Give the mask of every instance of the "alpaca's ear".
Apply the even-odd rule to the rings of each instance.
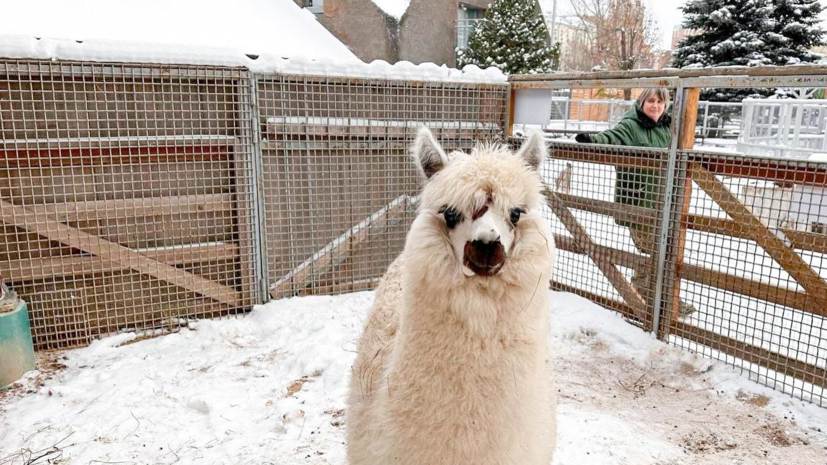
[[[421,174],[428,180],[435,174],[441,170],[449,163],[445,153],[433,136],[429,129],[423,126],[418,131],[415,142],[412,147],[412,154],[416,164]]]
[[[517,153],[517,156],[523,158],[530,167],[536,171],[539,167],[542,161],[546,158],[547,154],[545,143],[539,131],[535,131],[523,144]]]

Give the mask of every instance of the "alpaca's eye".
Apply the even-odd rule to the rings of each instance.
[[[521,214],[525,213],[525,209],[517,207],[511,210],[510,215],[510,221],[515,227],[519,220],[520,220]]]
[[[443,214],[446,224],[449,229],[452,229],[463,220],[463,216],[453,207],[443,206],[439,211],[439,213]]]

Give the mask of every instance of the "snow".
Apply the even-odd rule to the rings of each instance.
[[[168,53],[176,53],[177,49],[189,51],[194,47],[205,47],[208,51],[212,49],[226,49],[230,53],[242,56],[246,54],[291,57],[301,56],[310,58],[358,61],[355,55],[320,24],[312,13],[299,7],[293,0],[240,0],[230,3],[218,0],[124,0],[116,2],[108,0],[28,0],[24,2],[4,0],[0,17],[0,30],[5,34],[44,38],[109,44],[113,41],[128,42],[135,48],[149,49],[164,55],[164,49],[172,46]]]
[[[173,2],[158,0],[112,2],[105,0],[35,0],[24,2],[0,0],[0,58],[196,65],[232,66],[246,67],[254,72],[342,77],[450,82],[489,83],[507,82],[506,76],[496,68],[483,69],[470,65],[458,70],[430,63],[414,64],[404,61],[392,65],[380,59],[366,65],[318,22],[312,13],[299,7],[291,0],[246,0],[230,3],[213,0],[177,0]]]
[[[405,13],[410,4],[410,0],[372,0],[375,5],[387,15],[399,21]]]
[[[54,355],[50,363],[66,365],[56,371],[32,372],[0,398],[0,463],[15,465],[42,455],[41,460],[62,458],[61,463],[211,463],[345,464],[345,427],[343,413],[356,342],[374,294],[367,292],[336,296],[317,296],[279,300],[256,308],[248,316],[234,319],[192,321],[177,333],[144,341],[129,333],[97,341],[88,347]],[[555,465],[602,465],[823,463],[823,449],[827,436],[827,411],[759,386],[729,367],[671,347],[624,322],[621,317],[572,294],[551,292],[552,336],[560,400],[558,410],[559,434]]]

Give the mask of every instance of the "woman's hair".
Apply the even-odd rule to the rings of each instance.
[[[665,88],[653,87],[644,89],[642,93],[637,97],[637,102],[642,106],[644,103],[650,96],[655,95],[664,102],[665,106],[669,106],[669,91]]]

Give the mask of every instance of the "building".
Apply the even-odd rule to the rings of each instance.
[[[676,50],[679,42],[687,37],[693,35],[698,31],[684,28],[679,25],[674,27],[672,34],[671,46],[671,50]]]
[[[583,24],[578,24],[559,19],[554,25],[554,41],[560,44],[560,57],[559,62],[561,71],[566,71],[582,69],[583,65],[579,63],[583,57],[577,57],[574,51],[583,49],[583,47],[577,45],[586,43],[591,40],[587,26]],[[547,25],[551,30],[550,19],[550,15],[547,13],[546,18]]]
[[[428,62],[456,66],[456,49],[465,45],[476,23],[482,19],[486,10],[494,0],[411,0],[406,9],[403,2],[383,2],[378,5],[372,0],[294,0],[300,5],[315,13],[319,21],[335,36],[344,43],[363,61],[384,60],[392,63],[403,60],[418,63]],[[536,11],[541,12],[538,4]]]

